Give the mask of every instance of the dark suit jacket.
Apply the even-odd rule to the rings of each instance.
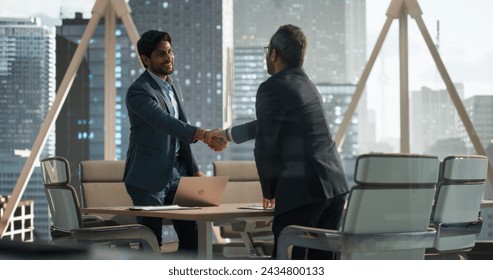
[[[275,74],[260,85],[256,98],[256,112],[257,120],[232,128],[232,135],[235,142],[239,143],[255,138],[255,148],[254,153],[264,197],[269,199],[276,198],[276,215],[310,203],[319,202],[348,192],[349,188],[340,158],[328,127],[328,123],[323,109],[321,97],[315,86],[301,68],[289,68]]]
[[[130,131],[130,139],[126,161],[124,178],[125,184],[152,192],[162,191],[171,178],[172,170],[174,165],[176,141],[180,141],[180,155],[186,163],[188,176],[193,176],[198,169],[196,162],[191,151],[190,144],[197,127],[188,124],[182,104],[181,88],[168,76],[168,81],[172,87],[178,104],[180,119],[176,119],[169,114],[171,106],[163,94],[158,84],[146,70],[129,88],[126,97],[126,105],[131,126]]]

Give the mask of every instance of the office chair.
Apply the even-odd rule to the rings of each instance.
[[[219,240],[223,241],[221,245],[224,257],[268,258],[272,254],[273,246],[272,217],[267,217],[263,218],[246,218],[232,222],[227,222],[215,223],[219,228]],[[231,161],[213,161],[214,176],[229,176],[229,181],[223,198],[222,203],[240,203],[261,204],[263,197],[255,161],[248,161],[235,160]]]
[[[355,179],[356,185],[351,189],[342,221],[342,226],[340,230],[332,230],[295,226],[289,226],[281,232],[278,242],[278,259],[288,259],[290,246],[296,246],[336,252],[337,259],[402,259],[406,260],[417,259],[424,259],[425,248],[432,247],[436,230],[429,228],[429,220],[435,192],[435,185],[438,179],[439,159],[434,156],[402,154],[367,154],[357,157],[355,172]]]
[[[85,160],[80,162],[79,167],[80,184],[82,197],[81,200],[82,207],[105,207],[128,206],[134,205],[126,190],[123,178],[124,176],[125,161],[121,160]],[[104,219],[113,221],[117,224],[123,225],[128,224],[137,224],[137,217],[129,216],[119,216],[106,214],[100,216]]]
[[[465,253],[471,250],[475,244],[476,235],[481,231],[482,225],[482,220],[480,216],[480,207],[487,174],[488,159],[486,156],[472,155],[455,155],[444,158],[441,164],[436,194],[431,219],[431,223],[437,232],[433,248],[427,250],[427,259],[442,258],[454,258],[458,257],[462,259],[467,258]]]
[[[68,161],[62,157],[51,157],[40,160],[44,187],[52,218],[52,239],[55,244],[83,247],[129,248],[137,245],[140,250],[148,252],[159,252],[160,250],[155,236],[151,230],[144,226],[139,224],[115,226],[105,226],[87,227],[83,224],[78,200],[75,189],[70,184],[70,170]]]

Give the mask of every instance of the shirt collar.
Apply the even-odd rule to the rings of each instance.
[[[150,71],[147,72],[151,75],[151,76],[158,84],[161,87],[166,86],[164,87],[169,86],[169,87],[171,86],[167,80],[163,80],[162,78]]]

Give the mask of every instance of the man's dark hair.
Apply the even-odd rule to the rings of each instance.
[[[149,30],[141,35],[141,36],[137,43],[137,47],[139,55],[144,55],[150,58],[152,53],[156,48],[159,43],[163,41],[167,41],[171,46],[172,42],[170,35],[166,32],[155,30]],[[147,65],[142,61],[145,67],[147,68]]]
[[[280,26],[278,30],[272,36],[269,44],[270,50],[275,49],[276,51],[287,65],[293,67],[299,67],[303,66],[304,58],[306,52],[307,46],[307,40],[304,34],[300,28],[293,25],[289,24],[287,25]]]

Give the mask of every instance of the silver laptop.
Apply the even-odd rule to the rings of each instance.
[[[221,204],[226,187],[229,180],[229,176],[207,176],[202,177],[198,176],[192,177],[181,177],[179,183],[173,203],[175,205],[191,207],[196,206],[217,206]]]

